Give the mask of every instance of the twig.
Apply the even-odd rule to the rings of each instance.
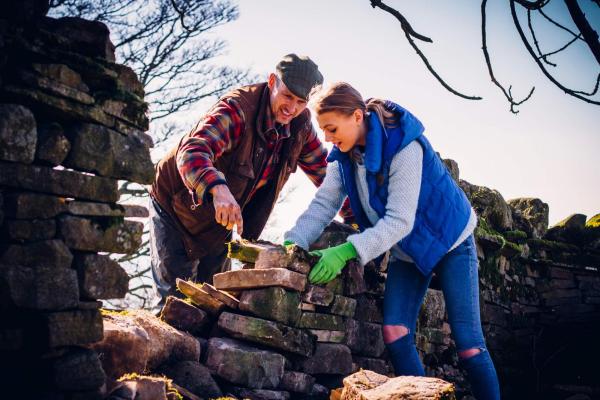
[[[515,108],[520,105],[529,99],[532,95],[536,87],[532,87],[532,88],[527,96],[523,99],[519,101],[515,101],[512,95],[512,85],[506,90],[503,85],[499,83],[494,74],[489,55],[487,47],[486,22],[486,8],[487,0],[482,0],[481,8],[482,22],[482,49],[490,77],[491,81],[500,89],[510,104],[510,110],[513,114],[517,114],[519,111]]]
[[[600,66],[600,42],[598,33],[592,28],[578,4],[576,0],[565,0],[565,3],[570,14],[575,24],[581,33],[584,39]]]
[[[549,65],[556,67],[557,65],[547,60],[546,55],[543,55],[541,50],[534,30],[533,27],[531,19],[531,10],[527,10],[528,27],[534,41],[534,44],[537,51],[540,59],[541,59]]]
[[[385,4],[380,0],[371,0],[371,4],[372,8],[378,7],[387,12],[391,14],[398,19],[401,24],[402,29],[409,35],[420,40],[431,43],[434,42],[430,38],[420,34],[415,31],[414,30],[408,21],[400,12],[393,8]]]

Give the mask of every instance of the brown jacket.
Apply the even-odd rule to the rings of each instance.
[[[236,147],[220,156],[214,163],[215,168],[224,173],[229,188],[241,208],[244,221],[243,237],[247,239],[257,239],[264,227],[280,192],[289,177],[290,173],[295,172],[300,153],[311,131],[310,111],[305,110],[290,122],[290,136],[283,144],[278,164],[274,172],[274,179],[255,193],[251,200],[247,197],[259,179],[266,154],[266,139],[262,127],[265,112],[270,112],[269,91],[266,82],[240,88],[228,93],[222,99],[235,99],[242,108],[245,122],[245,128]],[[182,141],[197,131],[197,125],[191,132],[184,136],[177,146],[168,153],[157,165],[155,180],[152,185],[150,194],[178,225],[189,259],[197,259],[209,255],[219,255],[225,248],[225,242],[229,240],[231,232],[216,222],[214,207],[212,201],[206,201],[199,205],[194,204],[192,195],[183,182],[176,165],[176,153]]]

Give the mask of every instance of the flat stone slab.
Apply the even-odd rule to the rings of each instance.
[[[237,309],[239,304],[239,300],[227,292],[219,290],[210,284],[206,282],[202,284],[202,289],[207,293],[213,297],[220,301],[232,309]]]
[[[0,161],[0,185],[26,189],[38,192],[42,192],[61,196],[106,202],[116,202],[119,197],[117,186],[117,180],[80,173],[75,171],[54,169],[50,167],[32,165],[28,165]]]
[[[176,280],[176,284],[179,291],[188,297],[195,304],[202,309],[212,314],[217,314],[225,308],[225,304],[204,291],[200,285],[177,278]]]
[[[12,104],[0,104],[0,160],[5,160],[23,163],[31,163],[34,159],[36,149],[37,137],[36,121],[32,112],[22,105]]]
[[[208,368],[196,361],[182,361],[176,363],[165,365],[160,368],[158,372],[173,380],[178,385],[187,389],[195,395],[204,398],[217,398],[222,397],[223,393],[210,374]]]
[[[102,339],[103,335],[103,328],[102,317],[99,310],[71,310],[44,314],[43,319],[46,330],[47,338],[46,343],[49,347],[53,347],[79,345],[96,342]]]
[[[168,296],[164,306],[160,314],[160,319],[179,330],[186,331],[195,335],[200,334],[207,326],[210,322],[208,315],[205,311],[185,301],[173,296]]]
[[[336,295],[332,304],[329,310],[329,312],[333,314],[338,315],[345,317],[353,317],[356,309],[357,303],[356,299],[344,296]]]
[[[251,389],[231,386],[227,388],[229,392],[234,395],[241,399],[258,400],[290,400],[290,393],[285,391],[281,391],[261,389]]]
[[[45,266],[59,268],[70,268],[73,258],[73,256],[69,249],[62,240],[55,239],[51,240],[35,242],[20,245],[10,245],[0,256],[0,263],[8,265],[16,265],[35,268]]]
[[[110,219],[103,219],[95,220],[79,217],[66,215],[61,217],[59,226],[61,235],[65,242],[69,248],[83,251],[104,252],[131,254],[135,252],[141,245],[141,239],[143,231],[143,223],[134,221],[122,220],[116,222]]]
[[[303,312],[301,318],[300,317],[299,327],[303,328],[323,330],[336,330],[341,331],[346,329],[346,327],[343,318],[339,316],[328,314],[307,312]]]
[[[213,278],[214,285],[217,289],[224,290],[241,290],[258,288],[274,286],[278,286],[302,292],[305,287],[307,279],[305,275],[282,268],[272,268],[268,269],[245,269],[215,274]]]
[[[328,330],[324,330],[310,329],[311,334],[315,335],[317,339],[317,342],[326,343],[344,343],[345,338],[347,333],[344,331]]]
[[[352,372],[353,365],[351,353],[349,348],[342,344],[317,343],[313,356],[306,359],[301,362],[301,368],[303,372],[310,374],[335,374],[346,375]]]
[[[6,230],[10,238],[16,241],[31,241],[46,240],[54,238],[56,234],[56,221],[53,219],[37,219],[33,220],[10,220],[6,221]]]
[[[10,193],[4,195],[4,205],[6,214],[18,219],[32,219],[36,218],[45,219],[52,218],[60,213],[65,211],[65,198],[54,196],[30,192],[22,192],[20,193]]]
[[[279,385],[284,372],[285,358],[281,355],[277,353],[264,350],[260,350],[242,343],[233,339],[221,338],[213,338],[209,339],[206,365],[213,373],[230,382],[253,389],[276,389]]]
[[[365,357],[353,356],[353,359],[359,368],[372,371],[381,374],[386,375],[393,371],[393,367],[386,362],[387,361],[382,359],[376,358],[371,358]]]
[[[290,291],[283,288],[275,286],[261,289],[246,290],[241,293],[239,307],[240,310],[248,312],[256,316],[271,320],[277,321],[292,326],[296,326],[301,314],[299,307],[300,301],[300,294],[295,291]]]
[[[105,203],[91,202],[72,200],[66,202],[67,212],[73,215],[80,216],[97,216],[120,217],[125,217],[125,209],[122,205],[114,203]]]
[[[218,327],[231,336],[237,339],[242,339],[278,349],[305,356],[310,356],[313,352],[315,341],[311,335],[300,329],[292,328],[282,324],[262,319],[224,312],[220,316],[218,322]]]
[[[392,378],[367,370],[362,370],[349,376],[344,379],[344,387],[341,398],[343,400],[379,400],[396,399],[419,400],[455,400],[454,385],[438,378],[407,376],[403,376]]]

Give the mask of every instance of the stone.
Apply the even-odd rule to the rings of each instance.
[[[257,349],[232,339],[214,337],[209,340],[206,366],[215,374],[229,382],[254,389],[274,389],[278,387],[284,372],[285,359],[282,355],[269,351]]]
[[[251,389],[231,386],[228,388],[231,393],[239,398],[243,399],[256,400],[290,400],[290,394],[285,391],[280,391],[261,389]]]
[[[330,398],[330,390],[326,387],[318,383],[316,383],[308,394],[296,395],[295,397],[300,400],[328,400],[326,399],[335,400]]]
[[[302,292],[305,287],[307,279],[305,275],[282,268],[272,268],[268,269],[251,269],[231,271],[215,274],[213,278],[213,283],[216,288],[222,290],[242,290],[251,289],[274,286],[278,286],[297,291]]]
[[[37,139],[37,131],[35,118],[31,111],[25,107],[15,104],[0,104],[0,160],[4,160],[18,162],[27,164],[33,162],[35,154]]]
[[[343,400],[378,400],[391,399],[424,400],[428,399],[435,400],[455,400],[454,385],[438,378],[407,376],[403,376],[392,378],[367,370],[362,370],[344,378],[344,387],[341,398]]]
[[[585,240],[585,234],[584,232],[586,224],[587,216],[582,214],[572,214],[548,229],[544,237],[544,239],[578,245],[582,244]]]
[[[116,202],[119,197],[117,189],[117,181],[110,179],[101,177],[82,174],[74,171],[54,169],[49,167],[0,162],[0,185],[2,185],[69,197],[108,202]]]
[[[107,114],[116,117],[124,122],[145,130],[149,130],[149,119],[146,114],[148,110],[148,104],[140,100],[137,96],[125,95],[125,93],[120,93],[112,96],[112,98],[107,98],[101,99],[101,109]],[[123,99],[119,98],[123,95]]]
[[[317,305],[326,306],[330,305],[334,298],[334,294],[325,287],[316,285],[308,284],[305,290],[302,294],[302,301],[308,303]]]
[[[129,285],[129,277],[127,273],[116,261],[112,260],[109,256],[96,254],[77,254],[74,261],[74,266],[77,272],[81,297],[87,299],[117,299],[124,298],[127,293]]]
[[[376,358],[361,357],[357,356],[353,356],[353,359],[360,369],[373,371],[379,374],[387,375],[391,372],[386,361],[382,359]]]
[[[106,127],[96,124],[82,123],[76,125],[68,132],[72,145],[70,153],[64,161],[64,165],[72,168],[96,173],[100,175],[146,184],[152,183],[154,178],[154,169],[149,152],[149,148],[136,137],[123,135]]]
[[[114,388],[112,388],[108,397],[109,400],[174,400],[178,398],[168,397],[168,392],[172,386],[167,378],[162,377],[148,376],[143,376],[139,374],[129,374],[119,379]],[[188,400],[196,400],[194,399],[185,399]]]
[[[338,295],[336,295],[332,304],[329,310],[331,314],[352,318],[354,316],[357,304],[356,300],[352,298]]]
[[[470,199],[472,205],[480,219],[485,219],[488,224],[494,229],[500,231],[504,231],[513,229],[512,211],[502,196],[498,191],[481,186],[471,185],[471,195]]]
[[[318,313],[304,312],[301,316],[300,321],[298,326],[302,328],[314,329],[321,330],[345,330],[345,325],[344,321],[342,317],[328,314]]]
[[[204,398],[215,398],[222,397],[223,393],[211,375],[208,368],[196,361],[182,361],[176,363],[164,365],[158,369],[158,372],[173,380],[176,384],[185,388],[197,396]]]
[[[160,320],[148,311],[142,310],[129,310],[124,313],[108,313],[104,315],[104,338],[90,346],[101,355],[102,364],[107,376],[115,379],[126,373],[141,373],[152,370],[165,363],[181,361],[198,361],[200,357],[200,344],[198,340],[189,334],[178,330]]]
[[[0,285],[3,289],[2,294],[3,303],[22,308],[41,310],[63,310],[77,307],[79,300],[79,293],[76,272],[69,268],[56,268],[52,266],[45,266],[29,267],[16,265],[18,266],[8,266],[0,269]]]
[[[332,221],[324,230],[317,240],[310,245],[310,250],[317,250],[335,246],[342,244],[346,241],[347,236],[357,233],[357,230],[348,225],[341,223],[337,221]]]
[[[419,315],[419,322],[422,326],[437,327],[441,327],[442,324],[445,318],[445,301],[441,290],[428,289],[425,294]]]
[[[302,302],[300,305],[300,310],[304,311],[315,312],[316,312],[316,307],[314,304],[306,303]]]
[[[269,243],[258,242],[254,242],[243,240],[235,240],[227,243],[228,249],[227,257],[237,259],[242,262],[255,264],[255,268],[261,269],[270,268],[286,268],[288,263],[291,261],[291,257],[283,246],[274,245]]]
[[[311,374],[335,374],[348,375],[352,370],[352,358],[350,350],[348,347],[342,344],[317,343],[313,356],[301,361],[301,370],[306,373]]]
[[[190,281],[186,281],[178,278],[176,278],[176,285],[180,292],[187,296],[192,302],[203,310],[211,314],[219,314],[225,307],[224,303],[205,292],[200,285]]]
[[[65,198],[29,192],[22,192],[20,193],[14,193],[6,194],[4,199],[7,215],[20,219],[33,219],[38,218],[43,219],[52,218],[65,210]]]
[[[87,93],[73,88],[62,83],[46,77],[33,74],[27,71],[19,71],[17,75],[20,82],[37,90],[44,91],[54,95],[62,97],[87,105],[93,105],[95,102],[94,98]]]
[[[74,348],[53,363],[53,369],[54,381],[59,389],[71,391],[77,391],[92,390],[101,387],[105,382],[106,377],[97,353],[93,350],[82,348]]]
[[[61,126],[56,123],[46,125],[42,125],[38,130],[38,138],[35,159],[43,163],[53,166],[53,167],[61,164],[64,160],[71,149],[71,143],[64,134]]]
[[[293,353],[305,356],[310,356],[313,351],[315,341],[313,337],[302,330],[289,327],[279,323],[257,318],[234,314],[225,312],[220,315],[218,322],[218,327],[231,337],[256,343]]]
[[[211,296],[220,301],[230,308],[233,309],[237,309],[239,304],[239,300],[230,294],[224,291],[220,291],[210,284],[206,282],[202,284],[202,289]]]
[[[33,70],[39,74],[52,80],[59,82],[64,85],[80,91],[88,93],[90,88],[82,81],[81,75],[70,68],[66,65],[62,64],[46,64],[34,63],[32,66]]]
[[[38,268],[36,267],[45,266],[57,268],[70,268],[73,258],[72,254],[62,240],[54,239],[52,240],[34,242],[21,245],[14,244],[9,246],[6,250],[0,257],[0,263],[11,265],[17,265],[25,267]]]
[[[47,328],[47,343],[48,347],[53,347],[77,345],[97,342],[103,338],[103,329],[102,316],[98,310],[71,310],[44,314],[43,319],[44,323]]]
[[[134,94],[140,98],[144,98],[144,88],[143,84],[139,80],[137,74],[128,66],[120,64],[114,64],[110,66],[118,73],[118,84],[120,89],[127,91]]]
[[[506,201],[510,208],[511,207],[514,223],[514,228],[526,232],[529,237],[539,239],[544,236],[548,228],[549,208],[548,204],[537,198],[517,198]]]
[[[383,305],[381,299],[374,298],[367,295],[361,295],[356,298],[357,304],[354,317],[356,320],[375,323],[383,323],[383,317],[382,313]]]
[[[199,335],[207,328],[210,322],[208,314],[203,310],[185,301],[173,296],[168,296],[164,306],[160,314],[160,319],[179,330],[186,331],[193,335]]]
[[[124,208],[125,212],[125,217],[130,218],[149,218],[149,211],[147,207],[139,205],[127,204],[120,205]]]
[[[298,292],[286,290],[280,287],[269,287],[262,289],[246,290],[241,293],[239,307],[241,311],[248,312],[259,317],[284,323],[291,326],[296,326],[301,314],[299,307],[300,301],[300,296]]]
[[[347,264],[343,271],[342,275],[344,280],[344,294],[347,296],[353,296],[361,294],[366,292],[367,288],[366,283],[364,277],[364,269],[357,260],[350,260]]]
[[[126,212],[124,206],[116,203],[102,203],[73,200],[67,200],[65,204],[66,206],[66,211],[70,214],[78,216],[95,216],[118,217],[126,217]]]
[[[459,182],[459,178],[460,174],[459,167],[457,162],[451,159],[442,159],[443,162],[454,181],[457,183]]]
[[[115,62],[115,48],[110,39],[110,31],[104,23],[97,21],[91,21],[76,17],[64,17],[57,19],[46,18],[41,26],[41,28],[50,32],[55,35],[60,36],[59,42],[62,50],[71,51],[87,56],[100,58],[113,63]]]
[[[310,333],[316,336],[317,342],[328,343],[344,343],[346,335],[346,331],[325,330],[309,329]]]
[[[134,221],[124,220],[117,218],[98,218],[94,220],[80,217],[66,215],[60,218],[59,227],[60,233],[67,246],[72,249],[84,251],[105,252],[131,254],[135,252],[141,245],[141,240],[143,229],[143,223]]]
[[[385,347],[381,325],[367,322],[362,322],[351,319],[346,320],[346,344],[351,350],[355,354],[371,357],[379,357],[383,354]]]
[[[290,392],[299,393],[310,393],[316,381],[314,377],[308,374],[300,372],[294,371],[285,371],[280,382],[279,389]]]
[[[36,219],[34,220],[13,220],[7,221],[8,236],[15,241],[31,241],[46,240],[54,238],[56,234],[56,221],[53,219]]]

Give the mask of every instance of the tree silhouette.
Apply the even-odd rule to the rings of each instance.
[[[592,26],[576,0],[563,0],[572,23],[576,26],[576,30],[568,28],[565,23],[560,22],[545,10],[551,0],[509,0],[509,4],[514,26],[520,37],[523,44],[547,80],[567,94],[585,102],[596,105],[600,105],[600,100],[597,95],[600,82],[600,69],[597,75],[593,77],[592,89],[587,91],[573,88],[563,83],[551,73],[549,67],[556,68],[558,64],[551,62],[550,57],[564,51],[575,44],[584,43],[600,66],[600,43],[598,34]],[[467,95],[455,89],[443,79],[417,44],[417,41],[432,43],[432,39],[415,31],[404,15],[396,9],[379,0],[369,0],[372,7],[380,9],[392,15],[398,20],[409,43],[417,53],[429,71],[440,83],[446,89],[457,96],[470,100],[482,100],[481,96]],[[487,44],[487,18],[486,14],[487,0],[481,0],[481,30],[482,50],[490,79],[501,91],[509,103],[511,113],[519,113],[517,107],[532,97],[536,87],[532,87],[525,97],[519,100],[512,95],[512,87],[499,82],[495,75]],[[571,38],[553,50],[545,52],[541,50],[540,36],[531,18],[534,13],[551,23],[555,28],[567,32]],[[600,7],[600,0],[589,0],[595,5]],[[529,37],[525,31],[523,18],[526,18],[526,27]]]

